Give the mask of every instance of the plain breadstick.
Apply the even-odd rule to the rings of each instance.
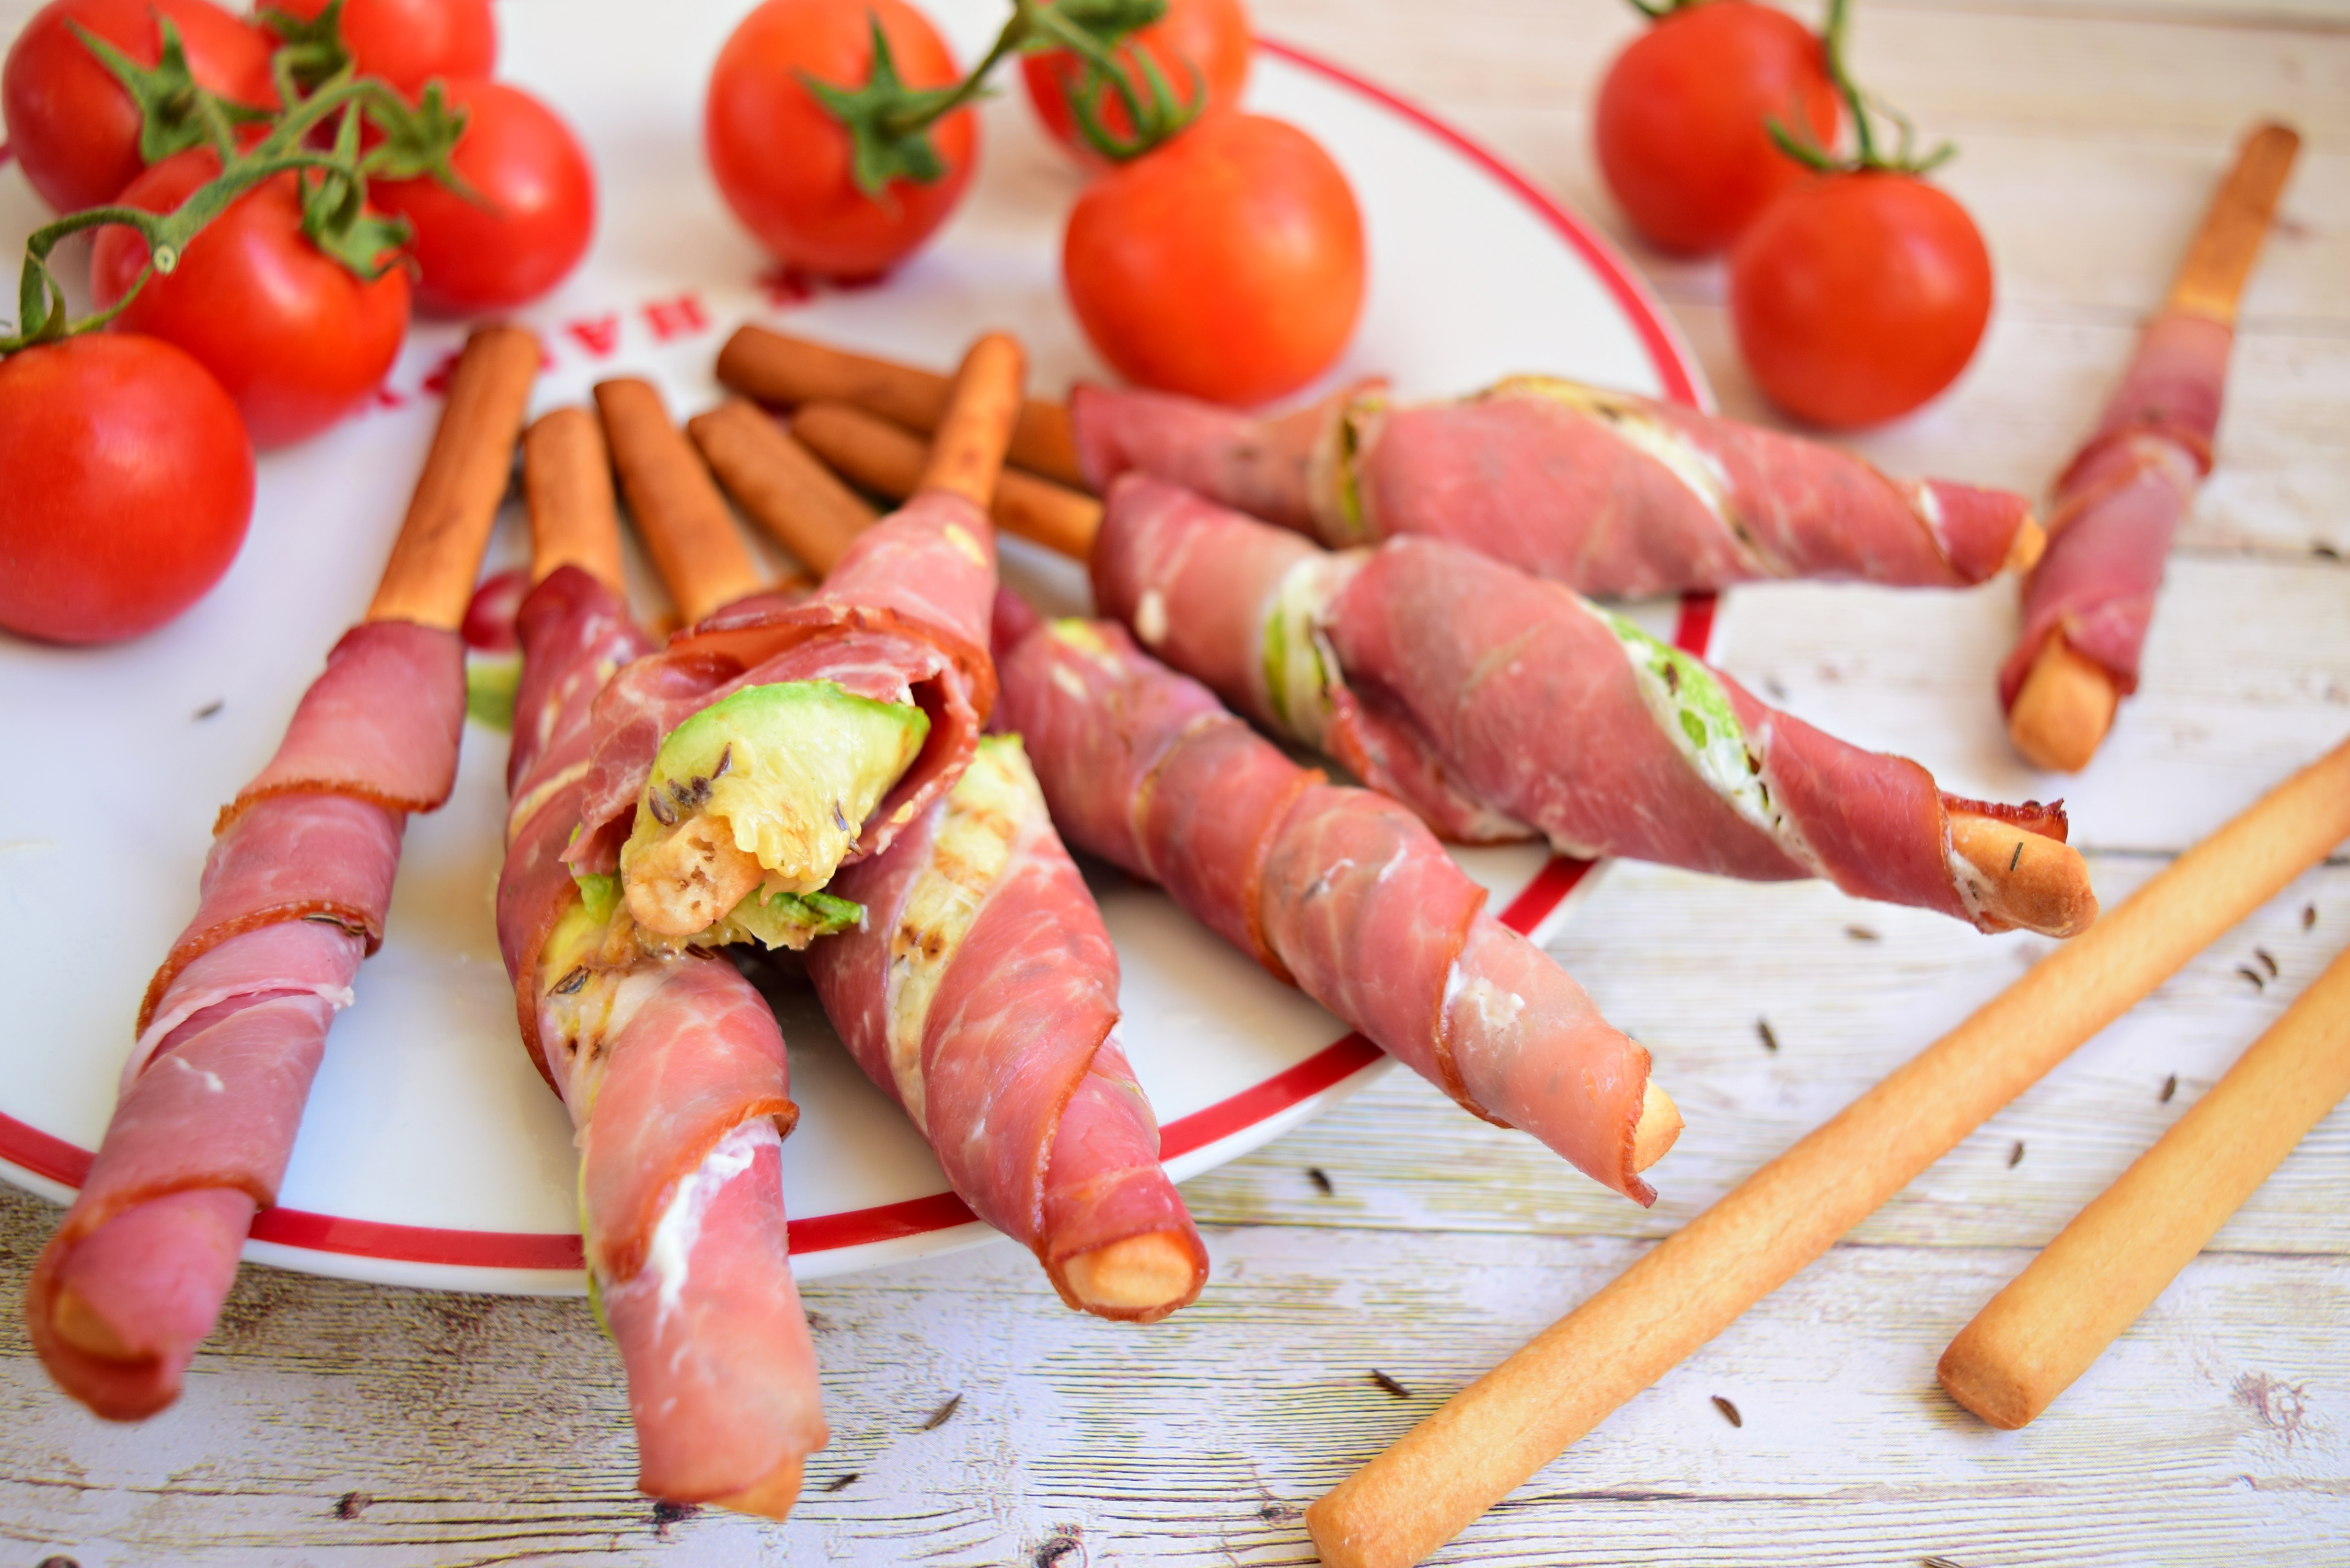
[[[2068,844],[2031,832],[1995,815],[1972,811],[1950,810],[1948,816],[1952,852],[1974,868],[1972,883],[1983,913],[1996,918],[2007,929],[2022,929],[2068,939],[2088,929],[2096,918],[2097,905],[2084,857]]]
[[[2350,1092],[2350,951],[2345,951],[2160,1140],[2074,1219],[2019,1277],[1999,1293],[1950,1345],[1939,1365],[1939,1380],[1955,1399],[1995,1427],[2015,1429],[2036,1418],[2146,1310],[2320,1119]]]
[[[793,418],[792,431],[801,443],[852,483],[887,497],[904,498],[919,483],[925,452],[920,438],[903,427],[841,402],[818,401],[804,405]],[[999,478],[990,514],[999,528],[1082,562],[1088,557],[1102,518],[1102,504],[1092,496],[1015,469],[1006,469]]]
[[[533,581],[542,580],[565,565],[577,566],[624,598],[626,590],[609,455],[596,414],[573,405],[553,410],[532,424],[524,438],[525,491],[531,529]]]
[[[529,394],[542,360],[541,344],[530,332],[511,326],[480,328],[470,336],[452,377],[435,435],[396,543],[366,618],[369,621],[402,620],[452,631],[463,623],[498,508],[507,486]]]
[[[1470,1386],[1308,1510],[1308,1526],[1328,1568],[1403,1568],[1434,1551],[1617,1408],[1729,1326],[2059,1062],[2350,834],[2350,742],[2342,743],[2184,855],[2081,936],[2054,949],[2013,985],[1845,1110],[1769,1164],[1496,1369]]]
[[[630,512],[685,624],[693,624],[719,608],[766,587],[764,577],[733,524],[723,500],[691,443],[671,421],[659,392],[643,379],[621,379],[598,383],[593,390]]]
[[[933,435],[917,489],[962,495],[983,510],[990,506],[1003,463],[1008,438],[1021,408],[1021,389],[1025,374],[1024,354],[1017,340],[1004,333],[987,333],[972,344],[956,374],[946,409]]]
[[[925,434],[934,431],[946,409],[951,379],[886,360],[850,353],[747,325],[733,334],[720,354],[716,374],[723,384],[758,401],[791,407],[822,400],[849,404]],[[1072,485],[1084,485],[1065,405],[1032,399],[1024,402],[1007,450],[1009,462]]]
[[[2075,773],[2087,766],[2110,729],[2116,714],[2120,692],[2105,667],[2074,652],[2061,631],[2052,633],[2043,643],[2020,689],[2009,722],[2011,740],[2020,753],[2037,768]]]
[[[722,484],[742,510],[818,577],[829,572],[858,535],[878,519],[877,513],[758,407],[738,397],[688,421],[688,431]]]

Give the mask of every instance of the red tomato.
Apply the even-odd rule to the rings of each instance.
[[[317,250],[302,234],[294,174],[277,175],[242,197],[191,242],[173,274],[151,277],[115,324],[117,329],[149,334],[182,348],[213,373],[234,400],[256,445],[265,449],[300,440],[336,422],[369,397],[390,371],[409,318],[410,284],[398,266],[369,283]],[[155,212],[168,211],[219,170],[210,149],[196,149],[169,158],[140,177],[121,196],[123,203]],[[122,297],[147,261],[144,244],[130,229],[110,226],[98,234],[91,262],[92,295],[102,308]]]
[[[160,340],[129,335],[91,335],[26,349],[0,362],[0,626],[27,636],[68,643],[99,643],[136,636],[171,620],[213,586],[232,563],[246,534],[255,493],[254,458],[235,407],[215,380],[190,356]]]
[[[1120,375],[1141,385],[1228,403],[1253,405],[1294,389],[1327,369],[1345,347],[1359,314],[1365,286],[1365,243],[1360,214],[1343,172],[1311,137],[1281,120],[1230,112],[1214,114],[1088,188],[1074,208],[1064,240],[1064,276],[1070,300],[1091,342]]]
[[[941,88],[959,79],[959,68],[941,38],[921,13],[897,0],[768,0],[746,17],[723,46],[711,77],[705,109],[705,149],[713,174],[732,210],[763,244],[784,261],[820,275],[853,278],[878,275],[918,246],[951,213],[968,183],[976,154],[977,123],[969,110],[957,111],[931,129],[931,140],[947,171],[936,182],[893,180],[878,201],[859,192],[851,176],[851,139],[802,84],[801,73],[849,88],[865,83],[871,65],[869,16],[879,19],[899,76],[910,88]]]
[[[1135,33],[1118,53],[1121,63],[1132,67],[1139,49],[1152,58],[1178,99],[1188,101],[1192,80],[1189,67],[1196,67],[1211,109],[1233,108],[1245,87],[1253,48],[1248,18],[1239,0],[1171,0],[1162,19]],[[1021,66],[1029,99],[1049,134],[1089,166],[1108,167],[1076,129],[1066,94],[1083,79],[1084,62],[1066,49],[1024,56]],[[1132,135],[1131,119],[1114,92],[1106,92],[1097,111],[1105,129],[1119,140]]]
[[[6,143],[41,198],[61,212],[110,202],[146,166],[139,151],[141,119],[129,93],[67,24],[76,23],[140,63],[152,66],[161,56],[161,33],[154,16],[169,16],[179,31],[197,83],[226,98],[263,107],[276,102],[268,66],[274,40],[206,0],[57,0],[35,14],[10,48],[0,74],[0,114],[5,116]]]
[[[1765,127],[1774,118],[1800,135],[1804,128],[1825,147],[1838,128],[1838,103],[1821,40],[1786,13],[1747,0],[1709,0],[1668,15],[1626,48],[1611,66],[1596,103],[1594,134],[1596,154],[1609,189],[1640,234],[1662,249],[1696,255],[1727,246],[1774,197],[1807,172],[1773,144]]]
[[[489,0],[347,0],[340,16],[341,35],[360,75],[380,77],[412,100],[431,78],[489,78],[494,69],[497,49],[495,23]],[[276,0],[276,7],[303,19],[314,19],[324,10],[328,0]]]
[[[1789,412],[1825,427],[1854,427],[1890,419],[1916,408],[1949,385],[1971,358],[1989,318],[1993,291],[1991,258],[1975,223],[1954,198],[1918,177],[1893,172],[1863,171],[1800,184],[1774,203],[1751,226],[1731,254],[1730,301],[1741,353],[1764,391]]]
[[[466,127],[451,160],[453,171],[493,204],[485,209],[430,178],[370,183],[369,201],[385,213],[405,216],[415,226],[411,253],[419,268],[415,301],[425,309],[458,314],[519,306],[549,291],[577,265],[592,236],[596,215],[596,182],[587,155],[565,122],[539,100],[514,87],[480,78],[446,82],[451,103],[467,114]]]

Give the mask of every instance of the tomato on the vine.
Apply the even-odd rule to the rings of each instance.
[[[1170,0],[1161,19],[1132,34],[1115,55],[1130,72],[1146,53],[1180,100],[1191,100],[1196,69],[1207,112],[1235,107],[1245,87],[1253,49],[1248,17],[1240,0]],[[1078,87],[1085,74],[1084,62],[1069,49],[1058,48],[1023,56],[1021,64],[1027,97],[1048,133],[1084,162],[1099,168],[1107,162],[1082,137],[1070,109],[1067,94]],[[1115,90],[1103,93],[1097,110],[1102,128],[1117,140],[1125,140],[1134,133],[1132,119]]]
[[[1945,389],[1968,364],[1987,324],[1993,296],[1992,265],[1983,239],[1963,207],[1949,194],[1911,173],[1866,168],[1811,181],[1781,197],[1751,226],[1733,252],[1729,277],[1731,315],[1742,355],[1765,393],[1788,411],[1819,425],[1843,429],[1874,423],[1908,412]]]
[[[181,36],[191,73],[199,85],[226,99],[263,108],[276,102],[270,72],[272,37],[206,0],[56,0],[35,14],[10,48],[0,72],[0,116],[5,118],[6,143],[37,193],[54,208],[66,213],[112,202],[147,166],[140,151],[141,118],[132,96],[71,28],[76,24],[143,66],[156,65],[162,47],[158,16],[170,19]]]
[[[1767,125],[1777,119],[1790,133],[1827,146],[1837,130],[1838,101],[1822,41],[1791,16],[1753,0],[1700,0],[1669,12],[1618,56],[1605,78],[1595,107],[1594,146],[1608,187],[1638,233],[1664,250],[1690,254],[1711,254],[1731,244],[1773,198],[1804,176],[1804,169],[1773,142]]]
[[[129,335],[86,335],[23,349],[0,361],[0,626],[26,636],[67,643],[99,643],[137,636],[174,618],[217,582],[233,561],[247,531],[255,493],[254,458],[236,409],[214,379],[188,355],[157,339]]]
[[[114,325],[121,330],[149,334],[183,348],[213,375],[234,400],[255,445],[267,448],[300,440],[334,423],[371,396],[391,367],[409,320],[410,286],[406,272],[397,265],[367,282],[316,248],[304,234],[294,173],[275,175],[242,196],[190,243],[173,272],[150,277]],[[217,155],[196,148],[161,161],[134,182],[120,198],[123,204],[166,213],[220,170]],[[90,262],[93,296],[102,308],[121,299],[148,264],[144,243],[128,228],[101,229]]]
[[[940,35],[922,15],[900,0],[765,0],[741,23],[722,48],[710,79],[703,122],[706,156],[727,204],[765,247],[785,262],[820,275],[850,278],[872,276],[890,267],[925,240],[953,210],[969,182],[976,154],[977,127],[969,109],[958,109],[930,129],[943,171],[934,182],[894,177],[875,197],[855,182],[851,134],[811,93],[803,77],[847,88],[867,82],[873,69],[872,27],[879,25],[902,84],[916,89],[946,87],[957,81],[958,67]]]
[[[470,200],[430,177],[370,182],[369,200],[379,210],[407,218],[414,228],[410,252],[418,268],[415,298],[421,307],[458,314],[518,306],[552,290],[581,260],[596,225],[596,187],[588,158],[566,123],[540,100],[512,86],[481,78],[445,81],[447,102],[467,117],[451,161],[453,171],[488,204]]]
[[[359,74],[381,78],[411,100],[432,78],[488,78],[494,69],[497,49],[496,27],[490,0],[346,0],[338,19],[341,36]],[[330,0],[276,0],[276,7],[307,21],[317,18]]]
[[[1090,186],[1075,206],[1064,240],[1064,276],[1070,300],[1090,341],[1120,375],[1139,384],[1222,402],[1252,405],[1295,389],[1330,366],[1349,339],[1360,310],[1367,279],[1361,215],[1344,174],[1319,144],[1295,126],[1263,116],[1214,113]]]

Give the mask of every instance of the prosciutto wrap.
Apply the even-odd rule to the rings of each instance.
[[[957,494],[923,492],[856,541],[821,588],[808,597],[757,595],[723,608],[619,674],[595,701],[591,753],[584,778],[579,835],[564,857],[580,873],[613,873],[641,806],[659,809],[646,788],[660,743],[687,718],[747,688],[830,681],[853,697],[918,707],[929,722],[920,751],[862,822],[845,825],[855,836],[840,865],[879,854],[951,785],[969,758],[994,700],[993,674],[985,642],[995,567],[992,528],[981,508]]]
[[[1381,383],[1365,383],[1286,417],[1266,421],[1163,394],[1076,387],[1070,404],[1074,438],[1086,475],[1097,492],[1128,471],[1160,477],[1339,549],[1409,535],[1444,539],[1591,596],[1643,597],[1774,577],[1849,578],[1905,587],[1964,587],[2000,571],[2031,512],[2022,496],[1937,480],[1900,481],[1828,446],[1649,399],[1550,378],[1514,377],[1463,400],[1418,404],[1392,402]]]
[[[463,647],[455,633],[389,619],[347,632],[300,702],[276,756],[219,815],[195,913],[149,985],[114,1113],[86,1183],[34,1267],[26,1300],[32,1343],[58,1385],[101,1417],[130,1421],[154,1414],[175,1401],[196,1346],[214,1324],[255,1211],[275,1203],[334,1012],[351,1004],[358,964],[380,945],[407,814],[438,807],[453,785],[464,705]],[[93,1337],[119,1353],[98,1355],[86,1347]]]
[[[801,1460],[827,1441],[814,1350],[791,1274],[780,1180],[780,1140],[795,1122],[783,1041],[766,1003],[730,963],[686,950],[648,955],[629,940],[609,883],[588,879],[601,909],[593,909],[562,857],[580,814],[593,742],[592,703],[616,671],[651,650],[621,602],[586,571],[565,566],[533,588],[517,617],[524,659],[509,767],[508,851],[497,889],[498,929],[526,1049],[571,1111],[580,1154],[580,1214],[592,1294],[626,1366],[644,1492],[676,1501],[717,1501],[772,1512],[795,1493]]]
[[[1118,960],[1092,897],[1059,840],[1019,739],[1006,735],[985,738],[971,767],[884,853],[844,871],[834,890],[865,906],[864,925],[810,946],[807,971],[842,1039],[870,1079],[895,1097],[930,1141],[954,1190],[981,1217],[1032,1250],[1068,1305],[1114,1318],[1152,1322],[1194,1299],[1209,1271],[1205,1248],[1159,1158],[1159,1126],[1116,1037]],[[1076,1256],[1153,1232],[1173,1238],[1193,1263],[1189,1291],[1140,1310],[1089,1301],[1071,1286],[1068,1264]]]
[[[1649,1076],[1649,1054],[1607,1023],[1580,987],[1539,950],[1485,911],[1486,896],[1409,811],[1367,790],[1330,785],[1251,731],[1205,688],[1151,659],[1114,622],[1038,620],[1026,606],[1005,595],[997,611],[1003,722],[1025,737],[1055,818],[1080,846],[1167,889],[1185,909],[1486,1120],[1523,1128],[1602,1184],[1647,1206],[1656,1195],[1634,1168],[1634,1144]]]
[[[1986,905],[1981,875],[1951,847],[1950,808],[1999,815],[2029,833],[2061,842],[2067,827],[2060,806],[1993,807],[1943,795],[1918,763],[1854,748],[1761,702],[1731,679],[1571,592],[1441,540],[1410,537],[1335,555],[1156,480],[1129,475],[1113,483],[1091,566],[1097,602],[1131,625],[1146,647],[1204,681],[1261,722],[1323,750],[1456,838],[1542,836],[1561,853],[1585,857],[1625,856],[1759,881],[1822,876],[1852,895],[1935,909],[1991,930],[2008,928]]]
[[[2000,701],[2010,711],[2048,638],[2061,634],[2073,650],[2102,666],[2122,695],[2137,690],[2140,656],[2172,539],[2202,476],[2210,471],[2232,333],[2228,325],[2177,309],[2154,318],[2142,337],[2134,359],[2097,428],[2056,483],[2047,550],[2025,583],[2022,636],[2000,671]]]

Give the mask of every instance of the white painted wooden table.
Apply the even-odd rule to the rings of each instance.
[[[619,1368],[580,1303],[384,1290],[248,1267],[180,1407],[142,1428],[106,1428],[50,1390],[12,1307],[56,1210],[5,1189],[0,1197],[0,1564],[580,1563],[1309,1563],[1299,1510],[1347,1470],[2011,979],[2039,948],[1803,886],[1755,888],[1619,866],[1551,944],[1615,1019],[1648,1044],[1691,1124],[1644,1215],[1397,1073],[1328,1117],[1186,1189],[1217,1265],[1198,1305],[1140,1333],[1071,1316],[1010,1245],[811,1287],[834,1438],[787,1525],[658,1511],[638,1495]],[[1964,152],[1944,177],[1981,222],[1999,262],[2001,302],[1984,352],[1955,392],[1921,416],[1856,443],[1885,464],[2039,491],[2094,416],[2243,125],[2265,111],[2296,121],[2308,142],[2245,310],[2216,472],[2173,561],[2140,695],[2091,772],[2069,783],[2031,776],[2005,751],[1989,679],[2013,625],[2012,587],[1948,597],[1788,587],[1739,593],[1725,606],[1716,654],[1739,677],[1852,740],[1913,754],[1966,794],[2064,793],[2109,902],[2350,725],[2350,16],[2328,0],[2088,0],[2043,9],[1988,0],[1863,0],[1856,50],[1865,78]],[[2350,1557],[2350,1115],[2330,1117],[2136,1329],[2033,1429],[1994,1434],[1939,1396],[1931,1366],[1952,1332],[2203,1089],[2350,937],[2350,859],[2312,873],[1969,1141],[1804,1274],[1481,1521],[1439,1561],[1523,1563],[2317,1563]],[[1635,20],[1617,0],[1260,0],[1259,24],[1435,107],[1613,229],[1586,145],[1589,95]],[[1729,412],[1766,418],[1731,350],[1719,269],[1662,262],[1630,244],[1700,349]]]

